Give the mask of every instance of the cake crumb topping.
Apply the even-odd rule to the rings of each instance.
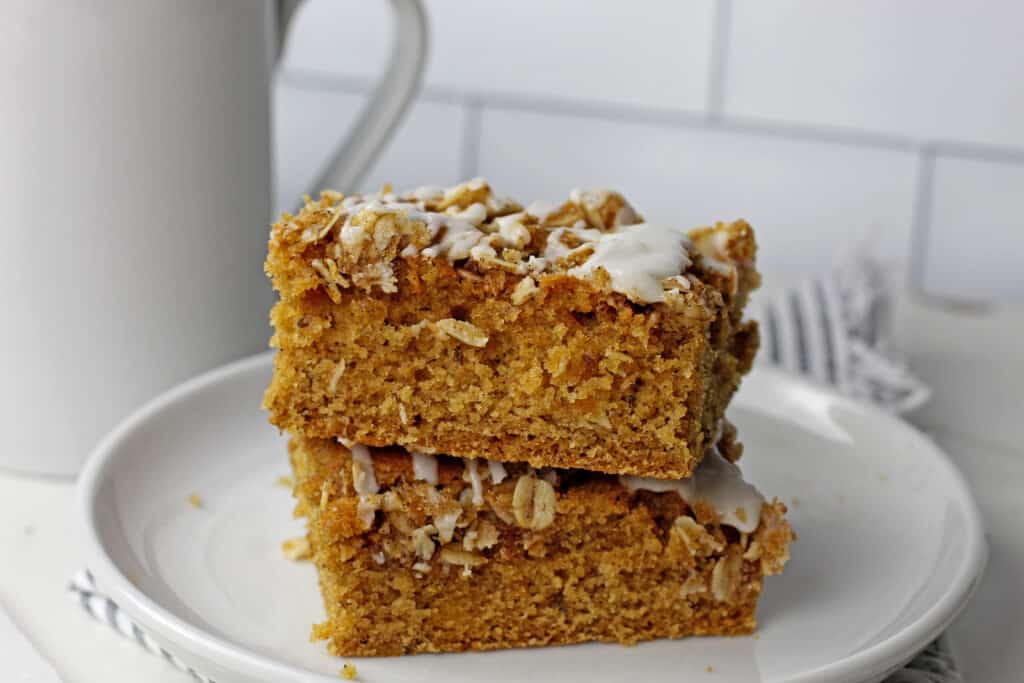
[[[400,259],[442,258],[454,263],[474,263],[480,269],[496,268],[524,276],[560,274],[594,282],[609,291],[620,293],[636,303],[664,302],[666,290],[686,291],[681,279],[697,259],[708,268],[729,278],[735,274],[735,259],[727,237],[716,236],[697,246],[681,227],[647,223],[620,193],[609,190],[573,190],[567,200],[558,206],[536,201],[524,209],[518,202],[495,194],[486,180],[479,178],[448,188],[425,187],[396,195],[388,185],[381,192],[347,196],[327,191],[317,200],[309,200],[298,216],[285,215],[274,227],[273,239],[296,234],[300,243],[322,246],[308,262],[332,300],[337,301],[345,288],[379,289],[383,293],[395,293],[398,287],[394,263]],[[533,294],[538,282],[526,278],[511,297],[518,306]]]
[[[724,456],[717,446],[709,448],[692,477],[684,479],[658,479],[627,475],[618,476],[619,483],[629,491],[643,490],[657,493],[674,492],[691,507],[703,500],[717,513],[720,524],[734,528],[744,536],[753,532],[759,524],[765,499],[753,485],[744,480],[739,467]],[[551,525],[555,516],[560,473],[552,467],[539,472],[532,470],[518,477],[512,492],[510,521],[525,529],[540,531]],[[400,509],[402,504],[388,501],[388,494],[379,495],[379,486],[375,475],[373,454],[366,445],[344,444],[352,452],[352,478],[359,501],[357,512],[366,529],[372,526],[376,511],[383,501],[385,509]],[[414,530],[413,539],[419,557],[426,562],[433,556],[435,536],[443,544],[452,541],[462,509],[439,509],[433,517],[433,523]],[[469,484],[460,500],[463,506],[480,507],[484,502],[484,479],[477,460],[452,458],[462,463],[462,480]],[[438,459],[434,455],[413,451],[409,455],[413,478],[437,486],[440,480]],[[673,529],[692,550],[709,542],[688,518],[678,518]],[[499,461],[487,460],[486,474],[492,486],[497,486],[508,476],[505,467]],[[325,502],[327,493],[326,486],[321,493],[321,509]]]

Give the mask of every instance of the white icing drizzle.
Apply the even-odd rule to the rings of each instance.
[[[602,268],[611,279],[611,289],[627,296],[630,300],[644,302],[661,302],[665,297],[661,281],[682,272],[691,264],[687,249],[691,242],[683,229],[644,223],[604,233],[595,241],[593,254],[582,264],[568,271],[571,276],[590,277],[597,268]]]
[[[440,240],[433,245],[422,250],[422,255],[430,257],[445,256],[451,261],[468,258],[472,248],[478,244],[485,235],[475,224],[465,219],[450,217],[435,213],[426,215],[438,217],[445,230]],[[432,236],[437,231],[431,231]]]
[[[464,476],[467,476],[472,488],[473,496],[472,501],[474,505],[479,506],[483,504],[482,481],[478,471],[476,459],[471,458],[465,460],[465,465]]]
[[[432,485],[437,485],[438,481],[438,463],[436,457],[432,455],[420,452],[412,452],[411,455],[414,477],[417,479],[425,481]]]
[[[549,215],[559,208],[558,205],[553,204],[538,199],[525,208],[526,213],[536,217],[539,221],[544,222]]]
[[[375,477],[372,455],[367,446],[360,444],[353,444],[350,449],[353,461],[352,468],[354,487],[359,497],[359,502],[357,506],[357,513],[366,528],[371,527],[375,516],[376,506],[367,497],[379,493],[379,487]]]
[[[496,485],[501,483],[508,475],[502,463],[498,461],[488,460],[488,466],[492,483]]]
[[[524,213],[516,213],[496,218],[494,222],[498,227],[498,235],[505,246],[513,247],[519,249],[525,247],[531,241],[531,233],[522,222],[525,215]]]
[[[497,258],[497,252],[493,247],[488,244],[483,243],[479,243],[470,249],[470,257],[475,260],[485,260]]]
[[[464,210],[456,206],[449,207],[444,214],[460,219],[470,221],[475,225],[479,225],[485,221],[488,215],[487,208],[483,203],[476,202],[472,204]]]
[[[544,258],[549,261],[554,261],[570,254],[586,245],[598,241],[604,233],[596,229],[575,227],[569,228],[560,227],[553,230],[548,234],[544,252]],[[569,247],[562,242],[562,236],[568,233],[574,235],[581,243],[576,247]]]
[[[739,467],[725,459],[716,448],[710,448],[691,479],[666,480],[624,475],[619,477],[619,482],[629,490],[645,490],[655,492],[675,492],[689,504],[703,498],[720,514],[720,524],[731,526],[741,533],[751,533],[757,528],[764,499],[754,486],[743,480]]]

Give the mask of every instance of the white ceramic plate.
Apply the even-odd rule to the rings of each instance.
[[[747,478],[790,505],[790,519],[799,536],[784,575],[769,578],[759,613],[758,636],[657,641],[632,647],[593,644],[556,648],[356,660],[361,681],[573,681],[636,680],[648,682],[684,680],[859,683],[877,680],[904,663],[946,627],[967,601],[983,570],[987,551],[978,512],[959,472],[931,441],[896,419],[779,372],[758,369],[747,378],[730,412],[747,447],[743,463]],[[302,533],[302,523],[291,518],[292,498],[274,479],[288,472],[284,439],[268,424],[259,402],[270,375],[271,357],[264,355],[230,365],[186,383],[142,408],[99,444],[79,482],[89,566],[103,589],[169,650],[218,683],[335,681],[344,661],[327,655],[323,643],[309,643],[310,625],[324,618],[312,565],[285,561],[280,550],[281,540]],[[192,493],[202,497],[199,510],[186,501]]]

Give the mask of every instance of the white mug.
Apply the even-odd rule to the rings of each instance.
[[[3,245],[0,251],[0,379],[0,467],[39,474],[73,476],[96,441],[133,407],[189,376],[266,347],[272,295],[262,271],[271,207],[270,91],[278,34],[298,2],[261,0],[34,0],[0,4],[0,71],[0,179],[3,196]],[[352,134],[317,184],[351,190],[400,119],[420,77],[426,45],[425,20],[417,0],[392,0],[397,30],[391,66]]]

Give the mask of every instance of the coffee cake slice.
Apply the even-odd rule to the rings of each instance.
[[[327,616],[313,631],[315,638],[328,640],[329,651],[340,656],[367,656],[539,646],[596,641],[624,643],[696,635],[734,635],[751,633],[764,576],[781,572],[793,537],[780,502],[767,502],[739,476],[738,468],[713,448],[691,480],[666,481],[515,464],[410,454],[398,448],[347,447],[333,440],[297,437],[290,442],[290,453],[296,480],[297,514],[305,516]],[[727,441],[725,455],[736,457]]]
[[[758,342],[756,323],[741,320],[748,293],[758,285],[753,230],[743,221],[690,231],[645,223],[620,194],[608,191],[576,192],[558,207],[522,206],[494,194],[484,181],[474,181],[446,190],[428,188],[401,195],[390,193],[347,197],[328,191],[273,226],[266,268],[281,298],[273,310],[275,371],[264,401],[274,424],[294,434],[509,462],[666,478],[688,477],[698,464],[743,374],[749,370]]]

